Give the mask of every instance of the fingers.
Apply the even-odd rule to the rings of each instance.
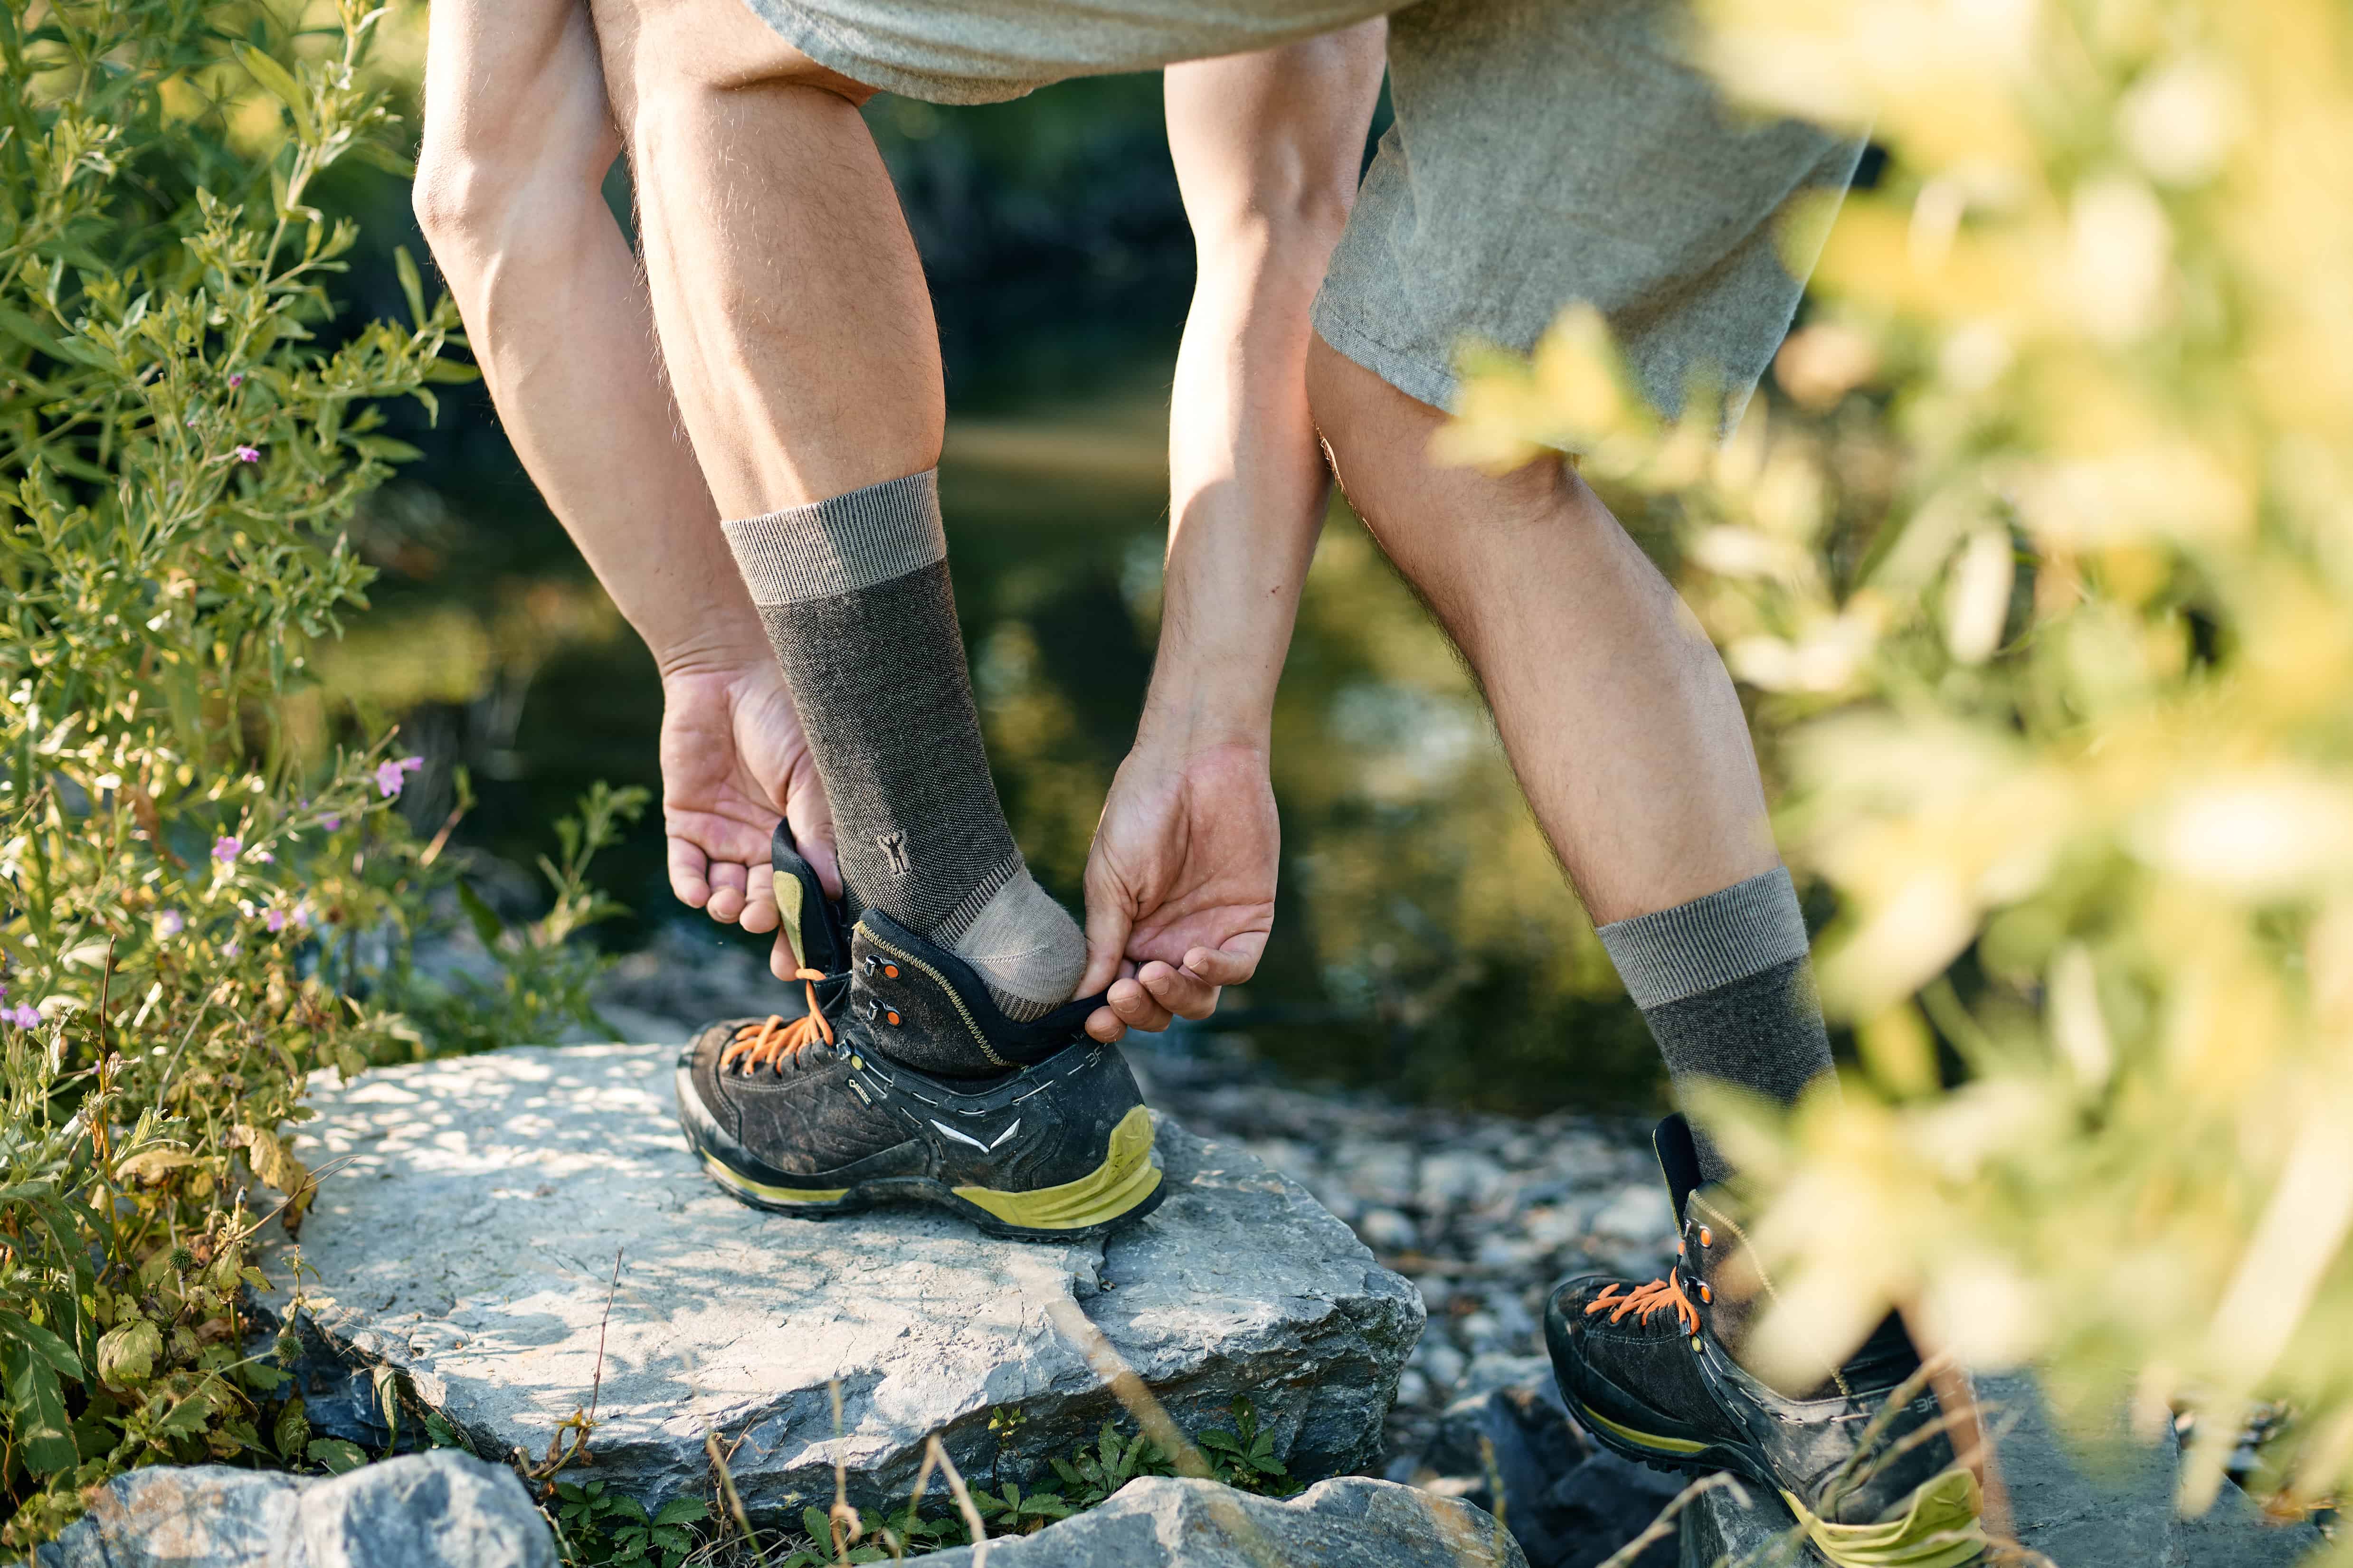
[[[1199,1021],[1215,1012],[1223,986],[1250,979],[1263,948],[1264,932],[1240,935],[1221,949],[1193,948],[1181,968],[1160,961],[1146,962],[1129,977],[1117,980],[1108,990],[1105,1007],[1097,1010],[1089,1020],[1089,1034],[1109,1044],[1125,1028],[1156,1032],[1169,1027],[1176,1016]]]
[[[704,908],[711,892],[707,873],[708,858],[700,847],[687,839],[672,836],[668,838],[667,858],[670,879],[675,897],[691,908]]]
[[[1142,965],[1136,977],[1158,1006],[1165,1020],[1172,1015],[1196,1020],[1208,1016],[1216,1008],[1219,988],[1188,968],[1182,969],[1157,961]]]
[[[709,867],[710,895],[705,909],[714,920],[732,923],[737,920],[747,902],[748,868],[742,865],[721,862]]]
[[[1125,1026],[1150,1032],[1165,1030],[1171,1022],[1171,1013],[1137,977],[1116,980],[1109,988],[1106,998],[1109,1008]]]
[[[841,899],[844,891],[836,848],[829,835],[823,838],[797,838],[797,847],[816,873],[825,892],[831,898]]]
[[[1267,933],[1263,931],[1246,932],[1229,940],[1221,949],[1197,947],[1187,950],[1183,971],[1214,988],[1242,984],[1250,978],[1262,953]]]
[[[1133,928],[1133,900],[1124,889],[1117,885],[1112,877],[1098,870],[1101,861],[1092,858],[1085,880],[1085,933],[1088,952],[1087,965],[1077,988],[1077,995],[1091,995],[1110,986],[1120,973],[1127,941]]]
[[[782,927],[778,931],[771,952],[771,972],[776,979],[788,982],[794,980],[800,966],[798,957],[791,943],[791,931],[789,927]]]
[[[835,829],[827,803],[820,794],[813,802],[801,795],[789,802],[785,815],[798,852],[810,864],[827,895],[839,900],[843,892],[835,842]]]
[[[745,903],[738,922],[746,932],[764,933],[776,928],[781,921],[774,888],[774,879],[770,866],[761,864],[745,868],[746,889]]]

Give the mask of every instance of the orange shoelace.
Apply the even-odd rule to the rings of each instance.
[[[744,1072],[788,1062],[797,1066],[800,1054],[820,1041],[829,1046],[835,1042],[835,1035],[818,1006],[813,984],[828,977],[820,972],[802,967],[794,976],[804,983],[807,1010],[804,1016],[788,1021],[774,1014],[761,1023],[741,1026],[723,1053],[718,1068],[723,1072],[740,1062]]]
[[[1609,1322],[1616,1323],[1631,1313],[1645,1319],[1670,1308],[1677,1314],[1686,1332],[1696,1334],[1701,1327],[1700,1313],[1680,1287],[1673,1271],[1665,1278],[1650,1281],[1620,1295],[1620,1286],[1613,1282],[1584,1309],[1588,1316],[1610,1309]]]

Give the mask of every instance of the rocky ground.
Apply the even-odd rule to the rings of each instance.
[[[1105,1412],[1095,1342],[1196,1424],[1245,1387],[1305,1479],[1335,1474],[1295,1500],[1276,1504],[1201,1482],[1150,1481],[1000,1551],[1037,1568],[1249,1563],[1378,1568],[1477,1562],[1518,1568],[1697,1568],[1785,1557],[1794,1522],[1775,1498],[1719,1489],[1694,1497],[1677,1533],[1621,1557],[1682,1483],[1597,1448],[1563,1407],[1542,1351],[1537,1314],[1558,1278],[1594,1268],[1648,1278],[1672,1257],[1671,1218],[1638,1120],[1558,1116],[1534,1121],[1432,1110],[1278,1080],[1233,1035],[1194,1029],[1136,1041],[1129,1054],[1164,1120],[1159,1151],[1176,1189],[1154,1220],[1103,1242],[1057,1247],[981,1243],[942,1217],[887,1214],[777,1255],[762,1217],[716,1196],[678,1147],[668,1105],[669,1051],[704,1018],[761,1012],[778,993],[753,956],[684,931],[619,965],[601,1000],[611,1034],[644,1045],[513,1051],[394,1068],[323,1089],[300,1152],[344,1162],[307,1222],[304,1387],[311,1428],[378,1454],[423,1441],[382,1418],[387,1385],[482,1453],[533,1466],[539,1441],[588,1385],[597,1479],[635,1498],[690,1497],[707,1484],[706,1434],[727,1434],[735,1489],[773,1518],[834,1489],[896,1496],[917,1441],[936,1431],[976,1477],[1020,1468],[1090,1432]],[[403,1458],[325,1482],[205,1468],[121,1478],[41,1563],[323,1568],[534,1567],[554,1554],[511,1473],[447,1451]],[[2030,1377],[1979,1385],[2015,1421],[2002,1452],[2019,1542],[2065,1568],[2286,1568],[2322,1542],[2309,1525],[2271,1529],[2237,1488],[2202,1521],[2171,1518],[2179,1451],[2166,1441],[2092,1479],[2053,1436]],[[467,1545],[491,1513],[523,1522],[500,1553]],[[1349,1230],[1388,1268],[1369,1270]]]
[[[1543,1372],[1539,1317],[1546,1292],[1564,1276],[1599,1267],[1651,1278],[1672,1254],[1672,1218],[1648,1146],[1648,1124],[1634,1119],[1557,1115],[1534,1120],[1400,1106],[1366,1093],[1282,1084],[1250,1058],[1245,1039],[1187,1026],[1131,1040],[1128,1055],[1152,1101],[1205,1137],[1233,1140],[1302,1184],[1352,1227],[1383,1262],[1413,1280],[1429,1309],[1429,1324],[1400,1385],[1378,1471],[1410,1479],[1446,1407],[1459,1398],[1527,1381]],[[624,1038],[682,1039],[692,1024],[718,1016],[756,1013],[772,1005],[778,988],[751,954],[681,931],[621,962],[599,1003]]]

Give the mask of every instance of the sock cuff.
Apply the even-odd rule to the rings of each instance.
[[[854,593],[944,560],[945,543],[935,468],[810,504],[723,523],[723,530],[755,605],[771,606]]]
[[[1601,926],[1597,931],[1632,1000],[1645,1011],[1736,983],[1806,955],[1810,950],[1803,918],[1788,868],[1776,868],[1679,906]]]

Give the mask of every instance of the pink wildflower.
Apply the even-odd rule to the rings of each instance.
[[[322,826],[331,832],[340,829],[342,819],[339,814],[329,813],[324,815],[322,818]]]
[[[21,1005],[6,1016],[19,1028],[30,1029],[37,1026],[41,1020],[38,1012],[30,1005]]]
[[[234,388],[241,385],[245,378],[244,373],[232,373],[227,378],[227,384],[230,387]]]
[[[213,858],[223,864],[233,863],[243,850],[241,839],[231,836],[225,836],[217,838],[212,851]]]
[[[264,922],[268,930],[273,933],[282,932],[288,923],[288,914],[281,910],[272,909],[265,914]]]
[[[402,791],[405,775],[422,767],[422,757],[411,756],[406,758],[385,761],[375,770],[375,782],[384,798],[390,799],[397,796]]]
[[[249,464],[258,462],[261,455],[258,447],[248,445],[239,445],[234,448],[234,455],[238,461]]]
[[[170,939],[182,933],[185,928],[185,918],[179,910],[167,909],[159,915],[154,923],[155,932],[159,939]]]

